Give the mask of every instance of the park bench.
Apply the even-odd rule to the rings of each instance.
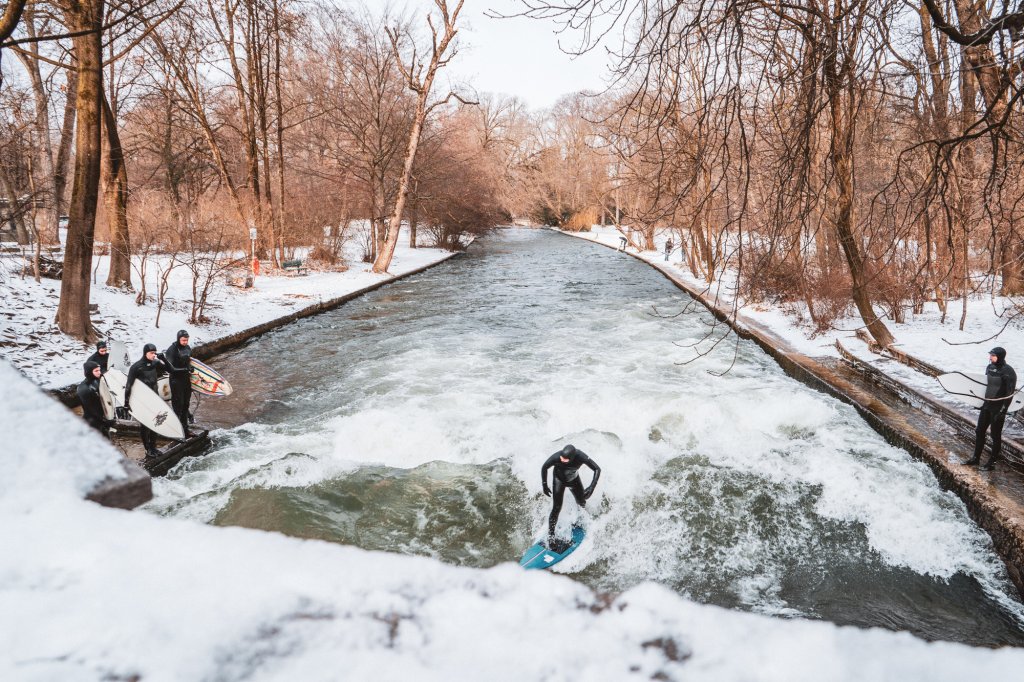
[[[303,266],[303,261],[296,259],[294,260],[282,261],[282,269],[286,270],[295,270],[296,274],[300,275],[304,275],[308,269]]]

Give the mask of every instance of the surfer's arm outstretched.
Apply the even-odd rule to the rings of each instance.
[[[181,375],[187,373],[189,368],[185,366],[181,359],[179,351],[177,347],[178,344],[174,344],[163,354],[162,359],[169,373],[175,375]]]

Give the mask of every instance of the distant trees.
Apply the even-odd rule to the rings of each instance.
[[[411,53],[411,19],[391,12],[302,4],[289,0],[155,0],[45,0],[28,4],[16,0],[6,4],[0,19],[0,49],[17,55],[23,71],[5,70],[0,109],[0,192],[13,207],[5,214],[24,242],[57,243],[67,164],[74,164],[58,325],[67,334],[90,339],[89,299],[95,234],[111,243],[108,286],[129,287],[147,271],[138,256],[187,252],[198,292],[192,317],[201,321],[206,299],[222,264],[246,249],[250,227],[258,228],[260,255],[276,265],[302,247],[331,264],[340,262],[342,246],[364,221],[369,226],[366,258],[386,271],[402,224],[409,220],[445,247],[458,248],[463,234],[480,231],[509,218],[501,176],[491,170],[508,163],[509,145],[476,144],[473,123],[456,98],[433,95],[433,78],[454,55],[455,26],[461,6],[438,0],[426,28],[431,41],[426,53]],[[196,250],[205,245],[225,257],[205,259]],[[139,302],[147,301],[146,282],[139,281]],[[208,232],[216,224],[217,240],[195,238]],[[440,139],[453,141],[450,148],[433,144]]]
[[[962,299],[961,327],[965,318],[967,296],[983,287],[1013,296],[1024,292],[1024,234],[1021,230],[1022,94],[1021,46],[1024,41],[1024,7],[971,0],[810,0],[722,3],[709,0],[637,0],[608,4],[589,0],[571,4],[526,0],[527,13],[582,29],[583,37],[600,35],[599,22],[628,21],[632,40],[621,53],[614,92],[602,99],[604,135],[611,150],[609,191],[621,198],[626,222],[646,236],[652,225],[677,230],[691,271],[711,282],[727,272],[738,276],[746,300],[803,301],[820,330],[852,306],[876,342],[886,346],[894,340],[883,316],[896,321],[931,300],[945,313],[950,299]]]

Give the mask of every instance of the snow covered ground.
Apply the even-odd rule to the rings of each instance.
[[[371,273],[369,264],[360,262],[355,250],[346,253],[347,272],[311,271],[307,276],[259,275],[250,290],[227,286],[221,280],[214,289],[205,313],[212,320],[203,326],[187,323],[191,312],[192,288],[191,273],[183,265],[171,271],[166,302],[157,328],[155,299],[139,307],[135,302],[135,294],[105,286],[110,258],[102,255],[94,260],[95,273],[90,299],[100,310],[92,316],[101,334],[126,342],[132,353],[141,355],[142,345],[152,341],[161,351],[173,343],[178,329],[188,329],[194,347],[283,316],[319,302],[333,299],[441,260],[452,254],[437,248],[408,249],[408,238],[401,238],[388,276]],[[62,387],[82,379],[82,363],[95,350],[59,332],[54,322],[61,282],[44,278],[38,283],[20,274],[22,259],[18,255],[0,258],[0,355],[41,386]],[[168,257],[156,257],[147,269],[147,291],[152,299],[157,291],[157,267],[166,267]],[[139,285],[138,272],[133,272],[135,287]]]
[[[902,324],[886,321],[897,342],[895,346],[916,357],[947,371],[983,372],[988,362],[988,351],[999,344],[1008,350],[1007,360],[1012,366],[1019,353],[1020,365],[1024,366],[1024,320],[1007,323],[1007,310],[1013,310],[1007,298],[981,296],[968,300],[968,315],[964,331],[959,331],[960,301],[951,302],[948,317],[943,323],[936,303],[927,304],[922,314],[914,315],[908,311],[907,322]],[[789,343],[795,350],[813,357],[838,356],[834,341],[840,340],[845,347],[874,361],[878,356],[869,353],[864,342],[856,338],[855,331],[864,324],[855,314],[836,321],[832,330],[815,336],[804,305],[798,302],[785,310],[765,305],[741,305],[741,316],[768,328]],[[682,261],[679,250],[674,251],[668,263],[664,259],[664,244],[669,235],[666,231],[656,237],[657,250],[638,253],[641,258],[669,269],[678,277],[702,290],[709,285],[693,275]],[[612,226],[594,226],[591,232],[567,233],[618,248],[620,233]],[[734,298],[735,283],[727,275],[723,282],[714,285],[707,294],[728,308]]]
[[[5,400],[0,426],[6,440],[0,459],[0,679],[12,682],[103,680],[290,680],[477,681],[768,680],[786,681],[1014,679],[1024,665],[1024,649],[976,649],[953,643],[926,643],[905,633],[840,627],[824,622],[782,619],[694,604],[666,589],[649,583],[607,598],[563,576],[522,570],[512,563],[485,570],[453,567],[428,558],[388,554],[239,528],[228,528],[100,507],[81,498],[97,481],[120,471],[113,448],[6,364],[0,363]]]

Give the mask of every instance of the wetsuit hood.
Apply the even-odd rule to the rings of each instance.
[[[990,355],[993,355],[997,357],[997,361],[996,364],[1001,366],[1005,363],[1006,351],[1003,347],[995,347],[989,351]]]
[[[85,379],[89,380],[94,378],[92,373],[95,368],[100,368],[100,364],[96,362],[90,360],[85,362],[83,367]]]
[[[179,330],[177,333],[176,337],[176,341],[180,344],[180,340],[183,338],[189,338],[189,334],[187,330]]]
[[[571,444],[564,446],[560,454],[565,457],[572,457],[578,450]]]
[[[107,342],[105,341],[101,341],[97,342],[96,347],[97,351],[108,348],[107,347]]]
[[[144,345],[142,357],[144,360],[146,355],[149,352],[157,352],[156,344],[148,343]]]

